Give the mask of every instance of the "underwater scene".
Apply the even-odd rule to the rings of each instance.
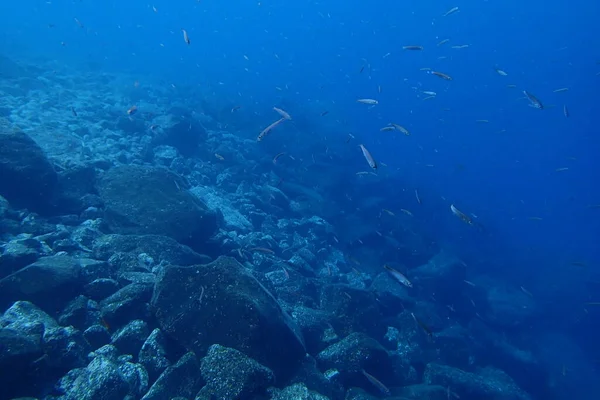
[[[178,0],[1,0],[0,5],[0,400],[600,400],[600,55],[600,3],[591,1],[393,0]]]

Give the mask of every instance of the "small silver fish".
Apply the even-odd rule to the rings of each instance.
[[[390,275],[400,283],[410,288],[413,287],[412,283],[407,279],[405,275],[391,267],[384,265],[384,267],[390,274]]]
[[[366,99],[359,99],[356,101],[363,104],[372,105],[377,105],[378,103],[378,101],[377,100],[365,98]]]
[[[377,164],[373,157],[371,155],[369,151],[365,148],[363,144],[358,145],[360,146],[362,152],[370,167],[376,170],[377,168]]]

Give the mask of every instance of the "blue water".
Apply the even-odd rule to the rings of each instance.
[[[281,0],[223,1],[25,1],[0,3],[0,53],[32,62],[50,60],[76,70],[135,76],[141,85],[171,86],[174,100],[201,95],[223,109],[240,105],[245,119],[236,133],[252,139],[277,116],[271,109],[276,105],[291,113],[295,122],[277,128],[257,149],[257,158],[267,159],[284,150],[300,159],[316,161],[308,170],[278,171],[281,175],[318,185],[329,197],[325,200],[353,210],[373,196],[384,198],[386,209],[410,209],[419,227],[433,242],[456,253],[468,266],[470,276],[487,275],[528,290],[547,308],[546,320],[532,330],[560,329],[572,336],[593,364],[600,356],[597,334],[600,324],[600,306],[584,308],[584,303],[600,301],[600,252],[600,207],[600,189],[599,138],[600,38],[597,27],[600,4],[589,1],[379,1],[285,1]],[[362,142],[380,164],[377,177],[356,178],[355,173],[369,169],[357,146]],[[449,212],[451,203],[473,218],[479,229],[466,225]],[[545,104],[543,111],[529,107],[522,90],[531,92]],[[379,130],[392,121],[408,128],[410,136]],[[377,215],[362,214],[364,224],[377,230]],[[451,75],[449,82],[427,73],[425,67]],[[357,103],[358,98],[378,99],[376,107]],[[423,45],[424,51],[401,50],[404,45]],[[180,29],[187,30],[192,44],[186,46]],[[461,10],[446,17],[442,14],[456,5]],[[222,124],[235,123],[233,114],[224,116]],[[417,188],[424,204],[417,204],[414,193]],[[437,92],[431,100],[422,91]],[[507,72],[507,77],[497,73],[495,67]],[[571,116],[562,115],[566,104]],[[350,193],[354,203],[344,201]]]

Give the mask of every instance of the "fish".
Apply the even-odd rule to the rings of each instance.
[[[387,209],[382,209],[382,211],[383,211],[390,215],[391,216],[395,216],[395,214],[391,211]]]
[[[413,216],[412,212],[411,212],[408,210],[404,209],[400,209],[400,211],[401,211],[407,215],[412,217]]]
[[[454,79],[448,75],[447,74],[436,71],[426,71],[429,73],[439,77],[445,80],[446,80],[450,81]]]
[[[135,105],[131,106],[127,111],[127,114],[130,115],[132,115],[136,113],[138,109],[139,108]]]
[[[81,21],[77,19],[79,18],[74,18],[75,23],[80,27],[78,28],[84,28],[84,25],[80,22]]]
[[[386,395],[390,395],[390,391],[385,385],[372,375],[368,373],[363,369],[361,371],[363,375],[367,378],[368,381],[372,384],[384,394]]]
[[[279,108],[275,107],[273,107],[273,110],[277,112],[283,118],[287,120],[292,120],[290,114],[283,110]]]
[[[477,286],[472,282],[467,280],[463,280],[465,283],[472,287],[473,287]]]
[[[191,44],[191,42],[188,34],[186,30],[184,29],[182,29],[183,38],[186,44],[189,45]]]
[[[415,196],[418,204],[422,204],[422,201],[419,194],[417,189],[415,189]]]
[[[407,136],[411,135],[410,134],[410,133],[407,129],[402,126],[398,124],[392,123],[389,124],[394,127],[394,128],[402,133]]]
[[[376,162],[370,153],[365,147],[363,144],[360,144],[359,146],[362,152],[370,167],[376,170],[377,168],[377,164]]]
[[[437,94],[436,92],[430,91],[422,91],[422,93],[427,95],[430,96],[436,96]]]
[[[450,15],[459,11],[459,7],[453,7],[444,14],[442,15],[445,17]]]
[[[71,111],[73,116],[75,117],[79,116],[78,115],[74,107],[71,107]]]
[[[568,167],[563,167],[555,169],[555,172],[560,172],[565,171],[569,169]]]
[[[320,114],[322,117],[328,114],[330,112],[328,111],[324,111]]]
[[[498,68],[495,68],[495,70],[499,75],[503,76],[507,76],[508,74],[504,71]]]
[[[217,159],[221,161],[223,161],[226,159],[223,156],[217,153],[214,154]]]
[[[570,115],[570,113],[566,105],[564,105],[563,108],[563,112],[564,116],[568,118]]]
[[[381,132],[393,131],[396,129],[392,126],[386,126],[380,129]]]
[[[407,45],[402,47],[403,50],[420,51],[424,49],[423,46],[415,45]]]
[[[239,105],[235,106],[231,109],[231,111],[232,113],[241,108],[241,106]]]
[[[453,214],[460,218],[461,220],[469,225],[473,225],[473,220],[468,216],[459,210],[452,204],[450,207],[451,210]]]
[[[252,251],[259,252],[267,254],[272,254],[276,253],[272,250],[267,248],[261,247],[254,247],[249,249],[248,250],[248,251]]]
[[[467,48],[471,45],[468,44],[464,44],[466,45],[457,45],[450,47],[453,49],[460,49]]]
[[[278,159],[285,154],[285,152],[281,152],[276,155],[275,156],[272,161],[274,163],[272,164],[276,164]]]
[[[379,104],[377,100],[365,98],[361,99],[358,99],[357,102],[364,104],[371,105],[375,105]]]
[[[489,120],[483,119],[478,119],[480,120],[476,120],[475,122],[480,123],[489,123]]]
[[[405,275],[393,268],[387,265],[384,265],[384,267],[392,277],[400,283],[407,287],[412,288],[413,286],[412,284]]]
[[[438,46],[440,46],[449,42],[451,40],[449,39],[444,39],[440,41],[437,45]]]
[[[565,88],[560,88],[553,91],[555,93],[565,92],[569,90],[569,88],[567,87],[563,87]]]
[[[411,315],[416,323],[420,326],[431,339],[433,338],[433,333],[429,327],[414,315],[415,314],[411,312]]]
[[[525,90],[523,90],[523,93],[530,102],[530,106],[537,109],[544,109],[544,107],[541,101],[536,97],[532,94]]]
[[[522,286],[520,286],[521,291],[530,297],[534,298],[533,297],[533,294],[526,289]]]
[[[528,217],[529,220],[536,221],[541,221],[544,219],[540,217]]]
[[[257,138],[257,141],[262,141],[265,136],[270,133],[270,131],[282,122],[285,121],[285,118],[282,118],[274,122],[267,127],[262,131],[260,133]]]

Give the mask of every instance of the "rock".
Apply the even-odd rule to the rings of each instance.
[[[308,354],[317,354],[331,344],[327,340],[327,335],[326,333],[331,327],[329,320],[332,316],[329,314],[320,310],[316,310],[305,307],[295,307],[292,314],[296,322],[300,328],[304,338]]]
[[[390,274],[386,272],[382,272],[375,277],[369,289],[374,293],[387,314],[392,315],[397,314],[398,309],[409,308],[415,304],[415,300],[408,294],[408,288],[404,286],[390,276]]]
[[[460,296],[461,292],[464,288],[464,279],[466,279],[466,265],[461,260],[454,256],[442,251],[433,257],[425,264],[411,270],[410,273],[413,278],[413,283],[425,288],[427,290],[436,293],[436,298],[442,302],[451,302],[458,296]]]
[[[84,336],[89,344],[94,349],[98,349],[110,343],[111,337],[109,332],[105,326],[99,325],[93,325],[84,331]]]
[[[108,297],[118,291],[120,286],[118,282],[112,279],[106,278],[99,278],[91,282],[84,287],[84,294],[94,300],[99,301]]]
[[[44,331],[43,342],[44,353],[47,357],[44,362],[53,368],[65,372],[71,369],[81,367],[85,365],[87,361],[87,356],[91,348],[81,332],[72,327],[55,327],[53,328],[48,328]]]
[[[267,387],[274,383],[275,378],[272,371],[239,351],[216,344],[210,347],[206,356],[201,361],[201,371],[206,384],[197,395],[196,400],[210,400],[214,398],[223,399],[248,399],[253,398],[257,395],[266,391]]]
[[[193,352],[189,352],[181,357],[178,362],[164,371],[141,400],[170,400],[177,396],[183,397],[187,399],[194,397],[203,384],[203,381],[200,372],[200,366]]]
[[[105,235],[95,241],[93,248],[96,257],[106,260],[112,255],[116,253],[132,253],[137,257],[143,253],[148,255],[153,259],[155,264],[163,263],[184,266],[210,262],[211,260],[208,256],[202,255],[195,252],[187,246],[182,245],[170,237],[157,235],[123,235],[112,234]]]
[[[197,186],[190,189],[190,192],[206,205],[211,210],[215,212],[219,212],[222,217],[223,227],[228,230],[235,230],[238,234],[250,231],[253,229],[252,223],[236,209],[230,201],[222,195],[220,195],[213,189],[207,186]]]
[[[111,346],[106,346],[92,353],[93,360],[86,367],[72,370],[59,381],[57,385],[58,390],[64,394],[53,398],[57,400],[94,400],[98,399],[107,400],[124,400],[128,395],[137,397],[147,389],[147,376],[144,376],[145,370],[119,357],[116,349]]]
[[[142,318],[146,319],[149,315],[148,304],[152,296],[153,285],[143,284],[131,284],[122,288],[112,295],[100,302],[102,317],[110,327],[117,327],[126,324],[134,318]]]
[[[502,371],[488,367],[482,369],[477,373],[468,372],[448,366],[434,363],[430,363],[426,366],[423,378],[424,383],[430,385],[439,385],[445,387],[451,387],[453,391],[462,398],[480,398],[500,400],[530,400],[530,396],[517,386],[511,378]]]
[[[44,304],[45,309],[60,309],[65,302],[77,294],[81,290],[82,282],[82,270],[80,262],[76,259],[65,255],[63,256],[58,255],[50,257],[43,257],[34,263],[0,280],[0,308],[15,300],[26,300],[38,304]]]
[[[219,257],[216,261],[205,265],[186,267],[169,266],[161,270],[155,288],[152,303],[156,318],[163,331],[184,347],[193,350],[199,354],[204,353],[210,344],[216,343],[239,350],[271,369],[279,376],[288,376],[303,358],[305,353],[302,337],[292,320],[283,310],[276,300],[264,287],[233,258]]]
[[[448,400],[448,388],[438,385],[415,384],[403,387],[399,394],[404,397],[411,399],[418,400]]]
[[[386,350],[375,340],[362,333],[353,333],[336,343],[330,346],[318,354],[317,360],[322,370],[327,369],[336,369],[342,372],[351,373],[360,373],[364,369],[369,371],[391,369],[391,363]]]
[[[375,337],[381,337],[385,332],[381,322],[382,319],[380,309],[373,293],[366,290],[357,289],[348,285],[340,284],[331,284],[323,287],[321,291],[320,299],[321,309],[330,313],[333,317],[330,322],[339,334],[346,335],[352,332],[364,332]]]
[[[329,400],[329,397],[324,396],[316,392],[310,390],[304,385],[300,383],[296,383],[283,389],[271,388],[269,389],[270,399],[273,400],[286,400],[290,399],[299,400]]]
[[[71,213],[79,214],[86,209],[87,203],[85,196],[94,192],[94,187],[96,179],[96,170],[90,165],[74,165],[69,168],[58,173],[58,183],[61,190],[60,207],[61,213]]]
[[[166,169],[157,167],[145,167],[133,165],[125,165],[112,168],[101,177],[97,184],[97,189],[105,204],[105,218],[111,230],[116,233],[140,235],[149,234],[163,234],[191,247],[200,248],[217,231],[217,222],[216,215],[209,210],[187,191],[181,189],[184,185],[181,178]]]
[[[138,355],[143,345],[149,334],[149,331],[147,323],[141,320],[133,320],[112,335],[112,344],[123,354]]]
[[[41,342],[38,336],[15,330],[8,328],[0,328],[0,372],[0,385],[9,393],[4,393],[3,396],[11,393],[18,392],[16,385],[22,386],[23,378],[32,367],[34,361],[43,355],[43,350]]]
[[[503,329],[514,328],[523,325],[532,318],[536,311],[535,302],[530,296],[515,288],[492,286],[487,293],[487,299],[489,307],[485,314],[485,318],[486,322]]]
[[[52,165],[36,142],[20,130],[15,130],[3,119],[0,123],[0,195],[4,196],[14,207],[25,208],[43,214],[50,214],[54,208],[53,200],[56,193],[58,177]]]
[[[61,326],[73,326],[78,329],[83,330],[99,322],[100,318],[99,305],[94,301],[89,299],[84,296],[78,296],[69,303],[60,315],[58,319]]]
[[[139,363],[144,366],[149,375],[150,382],[154,382],[166,368],[172,365],[167,357],[166,343],[166,339],[160,329],[155,328],[143,344],[138,356]]]
[[[29,246],[30,242],[37,242],[33,239],[28,241],[15,241],[9,242],[0,247],[2,248],[0,267],[0,278],[3,278],[36,261],[40,256],[38,249],[39,246]]]

